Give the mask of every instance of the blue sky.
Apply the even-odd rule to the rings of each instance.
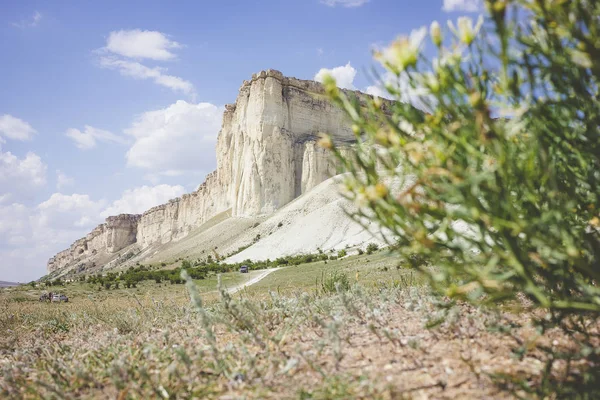
[[[214,146],[224,104],[234,102],[241,83],[257,71],[273,68],[302,79],[313,79],[323,67],[332,70],[340,85],[366,91],[373,83],[365,73],[374,65],[370,49],[387,44],[400,34],[407,34],[436,20],[441,22],[481,10],[479,0],[263,0],[181,1],[177,2],[155,1],[52,2],[14,0],[0,3],[0,120],[0,280],[27,281],[44,275],[46,260],[103,221],[107,215],[124,212],[137,213],[196,188],[215,166]]]

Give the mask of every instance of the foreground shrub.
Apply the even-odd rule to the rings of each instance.
[[[329,96],[348,113],[358,140],[354,154],[343,156],[329,137],[323,137],[321,145],[334,151],[351,176],[346,180],[347,194],[360,207],[356,217],[374,219],[397,236],[396,251],[413,258],[411,264],[429,274],[431,285],[450,298],[490,306],[528,304],[543,310],[536,322],[541,333],[559,326],[578,344],[565,353],[549,347],[546,369],[549,376],[556,360],[584,360],[586,366],[566,378],[573,384],[559,388],[565,393],[578,386],[581,394],[599,381],[600,349],[597,345],[600,310],[600,92],[600,3],[587,0],[557,1],[486,1],[487,17],[476,24],[463,17],[445,33],[437,23],[431,24],[429,46],[437,48],[437,57],[431,61],[421,52],[424,29],[410,38],[401,38],[375,56],[387,71],[383,84],[390,98],[402,101],[410,97],[415,106],[401,102],[391,103],[376,99],[351,99],[338,90],[332,77],[324,82]],[[538,388],[546,394],[551,381],[547,378]],[[399,182],[401,191],[390,188]]]

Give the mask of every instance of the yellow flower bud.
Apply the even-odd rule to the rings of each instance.
[[[377,132],[375,136],[375,140],[377,144],[384,146],[388,146],[389,144],[389,134],[387,129],[383,128],[382,128],[377,131]]]
[[[496,1],[493,5],[493,10],[497,13],[501,13],[505,11],[506,7],[506,1],[502,0],[498,1]]]
[[[373,98],[373,104],[376,109],[380,109],[382,105],[382,101],[381,98],[376,96],[376,97]]]
[[[436,93],[439,92],[440,88],[440,83],[439,81],[434,74],[430,73],[426,73],[428,74],[425,74],[425,80],[426,86],[430,89],[432,93]]]
[[[483,100],[481,94],[478,92],[472,92],[469,97],[469,101],[472,107],[477,108],[478,108],[483,104]]]
[[[473,27],[473,20],[468,17],[462,17],[458,18],[457,25],[456,29],[453,24],[449,21],[449,26],[452,31],[457,35],[460,41],[469,46],[474,40],[483,24],[483,18],[484,17],[480,16],[475,27]]]
[[[329,150],[333,148],[334,147],[333,142],[330,136],[322,133],[318,135],[321,136],[317,142],[317,145],[322,148]]]
[[[322,83],[327,94],[332,97],[337,97],[338,93],[339,95],[339,90],[337,86],[336,80],[329,74],[325,74],[323,78],[323,82]]]
[[[411,66],[416,66],[420,52],[421,43],[426,29],[427,28],[423,27],[418,30],[416,30],[411,33],[410,37],[402,36],[397,39],[386,49],[375,52],[375,58],[384,65],[383,66],[395,73],[401,72]]]
[[[442,36],[440,25],[437,21],[435,21],[431,24],[430,28],[430,32],[431,38],[433,42],[436,46],[440,47],[443,39]]]
[[[386,186],[382,183],[377,183],[376,185],[372,185],[367,187],[365,191],[365,194],[367,198],[371,201],[375,201],[383,198],[388,194],[388,190]]]
[[[416,65],[418,56],[418,51],[411,46],[408,38],[400,38],[392,44],[389,50],[392,58],[399,70],[403,70],[410,66]]]

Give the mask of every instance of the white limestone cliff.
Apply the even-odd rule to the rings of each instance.
[[[192,230],[217,214],[230,209],[233,217],[246,217],[270,214],[335,174],[337,165],[330,155],[315,145],[319,133],[328,133],[339,143],[353,143],[355,138],[345,113],[326,99],[321,83],[284,77],[280,71],[268,70],[254,75],[251,80],[242,84],[235,104],[227,105],[217,143],[217,169],[206,177],[205,181],[196,191],[153,208],[140,215],[111,217],[84,238],[78,240],[68,249],[51,258],[48,263],[48,273],[89,263],[103,253],[105,259],[134,243],[142,250],[156,244],[162,244],[183,238]],[[354,92],[360,98],[365,98],[365,94]]]

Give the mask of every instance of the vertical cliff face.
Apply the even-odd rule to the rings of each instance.
[[[48,262],[48,271],[71,267],[79,260],[91,257],[98,252],[113,253],[135,242],[142,250],[152,245],[177,240],[185,236],[193,229],[217,214],[230,209],[234,218],[270,214],[333,175],[337,168],[330,155],[315,145],[319,133],[325,132],[333,136],[338,143],[350,143],[355,139],[345,113],[327,100],[319,83],[284,77],[279,71],[270,70],[260,72],[242,84],[235,104],[227,105],[217,143],[217,170],[208,175],[197,191],[151,209],[140,215],[111,217],[84,238],[77,241],[68,249],[58,254]],[[355,92],[360,97],[366,95]]]
[[[233,216],[245,216],[271,213],[330,176],[335,168],[324,152],[315,148],[315,139],[319,133],[326,132],[341,141],[351,141],[354,137],[344,112],[325,99],[321,85],[315,82],[287,78],[277,71],[268,70],[255,75],[251,81],[243,82],[235,107],[230,110],[231,115],[223,126],[217,147],[220,174],[231,175],[230,197]]]

